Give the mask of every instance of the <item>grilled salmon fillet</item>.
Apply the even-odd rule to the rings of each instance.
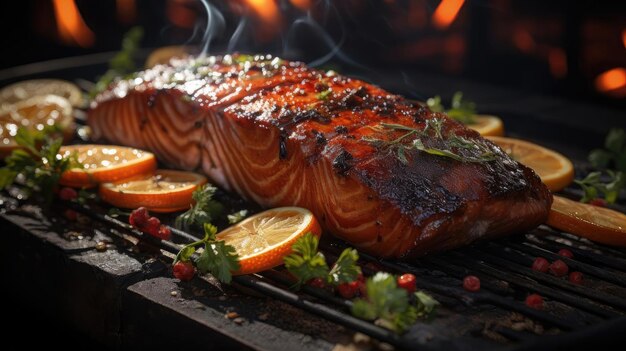
[[[552,202],[551,194],[532,170],[515,161],[499,148],[476,133],[446,116],[362,81],[309,68],[303,64],[266,56],[227,55],[179,59],[138,73],[130,79],[116,81],[93,101],[87,118],[95,139],[150,150],[165,164],[181,169],[202,171],[215,183],[265,207],[293,205],[308,208],[316,215],[327,231],[368,253],[381,257],[404,259],[461,246],[478,239],[526,231],[544,222]]]

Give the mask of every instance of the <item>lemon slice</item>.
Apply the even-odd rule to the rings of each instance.
[[[501,119],[497,117],[488,115],[475,115],[475,123],[465,125],[468,126],[467,127],[476,131],[483,136],[504,136],[504,125]]]
[[[561,190],[567,186],[573,181],[574,175],[574,168],[572,163],[569,159],[557,152],[529,142],[517,139],[501,137],[486,137],[496,144],[509,154],[512,158],[534,170],[550,190],[554,192]]]
[[[217,239],[222,240],[235,248],[239,257],[241,268],[234,274],[247,274],[266,270],[282,264],[284,256],[291,254],[291,247],[298,238],[309,232],[317,236],[321,235],[320,225],[312,213],[307,209],[296,207],[282,207],[265,211],[248,218],[237,224],[228,228],[217,234]]]
[[[100,185],[99,193],[102,200],[114,206],[122,208],[134,209],[140,207],[146,207],[148,210],[156,212],[172,212],[184,210],[189,208],[192,202],[192,195],[194,190],[207,181],[206,177],[196,173],[172,170],[157,170],[154,174],[142,175],[130,179],[112,183],[104,183]]]
[[[3,158],[9,155],[18,146],[14,139],[20,126],[31,131],[42,131],[48,127],[56,126],[62,131],[65,140],[69,140],[72,135],[74,127],[74,120],[72,116],[72,107],[67,99],[53,95],[31,97],[26,100],[11,104],[5,104],[0,107],[0,157]]]
[[[53,79],[38,79],[34,80],[28,80],[15,83],[5,87],[0,90],[0,104],[12,104],[35,96],[50,95],[56,95],[64,98],[68,100],[72,106],[77,107],[82,106],[84,101],[82,95],[81,90],[74,84],[66,81]]]
[[[64,157],[68,157],[75,154],[78,160],[82,164],[82,168],[75,168],[67,171],[61,176],[60,185],[75,187],[89,187],[94,186],[100,183],[110,182],[114,182],[143,174],[152,174],[156,168],[156,161],[155,157],[152,153],[128,147],[108,145],[70,145],[61,147],[60,155]]]

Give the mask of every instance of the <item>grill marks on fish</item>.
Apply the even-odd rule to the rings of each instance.
[[[362,139],[376,134],[380,123],[391,123],[423,130],[427,121],[438,118],[443,120],[442,131],[487,143],[474,132],[440,114],[430,112],[427,108],[363,82],[340,76],[329,76],[298,63],[283,62],[268,69],[251,67],[267,65],[267,60],[249,63],[238,62],[232,57],[172,61],[172,66],[160,66],[139,74],[140,80],[121,81],[99,97],[88,117],[96,138],[151,150],[164,162],[178,168],[201,170],[219,185],[263,206],[295,205],[309,208],[330,232],[367,252],[383,257],[410,257],[460,246],[481,237],[488,237],[529,229],[541,223],[547,215],[551,200],[550,194],[531,170],[518,164],[491,143],[497,160],[483,163],[465,163],[412,150],[405,165],[387,150],[376,147]],[[173,84],[167,80],[174,76],[186,78]]]

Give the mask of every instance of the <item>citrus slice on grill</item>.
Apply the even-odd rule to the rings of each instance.
[[[61,133],[65,140],[71,139],[74,128],[74,120],[72,116],[72,107],[70,103],[67,99],[53,95],[47,95],[34,97],[15,103],[0,105],[0,159],[9,155],[11,151],[19,147],[15,140],[16,133],[20,127],[26,128],[31,132],[44,131],[45,129],[53,127]]]
[[[91,187],[101,183],[114,182],[143,174],[152,174],[156,168],[156,159],[152,153],[128,147],[108,145],[72,145],[68,146],[63,146],[60,151],[60,155],[64,157],[75,155],[82,166],[67,171],[61,176],[60,183],[61,185],[73,187]]]
[[[144,175],[133,177],[129,179],[116,182],[100,184],[99,193],[102,200],[114,206],[122,208],[134,209],[140,207],[146,207],[148,210],[156,212],[174,212],[189,209],[192,202],[192,192],[207,181],[206,177],[196,173],[172,170],[157,170],[154,174]]]
[[[12,104],[35,96],[52,95],[56,95],[66,99],[75,107],[83,105],[83,97],[80,89],[74,84],[66,81],[54,79],[37,79],[18,82],[5,87],[0,92],[0,104]]]
[[[573,181],[574,175],[574,168],[572,162],[564,156],[556,152],[533,143],[517,139],[501,137],[486,137],[500,147],[515,160],[533,169],[539,176],[543,182],[551,191],[555,192],[563,189]]]
[[[609,245],[626,247],[626,215],[622,213],[606,208],[573,201],[559,196],[555,196],[547,223],[548,225],[557,229],[584,237],[590,240]]]
[[[248,274],[266,270],[281,265],[284,257],[292,252],[291,247],[297,239],[309,232],[319,237],[321,233],[321,229],[317,220],[309,210],[297,207],[282,207],[265,211],[248,218],[237,224],[232,226],[217,234],[217,240],[223,240],[237,250],[241,268],[233,274]]]
[[[504,136],[504,125],[501,119],[497,117],[488,115],[476,115],[474,119],[475,123],[465,125],[469,128],[477,131],[483,136]]]

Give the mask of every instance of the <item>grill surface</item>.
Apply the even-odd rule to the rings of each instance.
[[[417,276],[419,288],[429,292],[443,304],[431,321],[420,321],[401,337],[372,323],[352,317],[349,312],[350,302],[325,291],[306,286],[299,292],[290,291],[291,281],[281,268],[254,275],[234,277],[234,286],[245,292],[278,300],[351,330],[357,331],[402,349],[502,349],[549,348],[566,343],[575,343],[579,340],[598,340],[607,336],[619,338],[619,333],[614,331],[626,328],[626,254],[623,250],[599,245],[543,226],[525,234],[493,241],[481,242],[462,249],[423,258],[411,264],[377,259],[361,253],[361,264],[367,276],[379,269],[395,273],[411,272]],[[132,255],[135,247],[142,247],[143,252],[154,252],[160,261],[171,262],[172,255],[178,251],[179,245],[196,239],[194,235],[173,229],[173,240],[159,242],[130,229],[122,220],[107,216],[107,208],[101,208],[97,204],[83,205],[65,203],[50,216],[56,223],[63,208],[69,207],[92,219],[97,225],[83,227],[85,237],[103,232],[123,244],[118,245],[123,254]],[[586,277],[582,286],[574,285],[563,279],[530,270],[531,263],[537,255],[552,260],[559,258],[566,262],[571,270],[581,271]],[[4,221],[16,221],[12,215],[31,217],[39,210],[23,199],[19,188],[14,188],[3,196]],[[227,210],[248,208],[254,211],[259,209],[229,194],[219,193],[218,198],[227,205]],[[327,235],[320,246],[329,259],[334,260],[345,245],[332,239]],[[477,293],[469,293],[462,289],[462,278],[470,273],[481,277],[482,290]],[[546,308],[540,311],[525,307],[524,300],[529,293],[538,293],[546,299]],[[569,248],[574,254],[574,260],[561,257],[555,253],[562,248]],[[85,69],[77,69],[75,74],[91,77],[102,70],[102,66],[89,67],[92,75],[85,75]],[[68,72],[40,72],[49,77],[67,77]],[[572,188],[563,191],[567,195],[577,196],[577,190]],[[585,164],[577,163],[577,171],[585,170]],[[205,277],[207,284],[215,286],[215,281]],[[513,131],[524,133],[524,126]],[[250,345],[244,340],[239,340],[241,345]]]

